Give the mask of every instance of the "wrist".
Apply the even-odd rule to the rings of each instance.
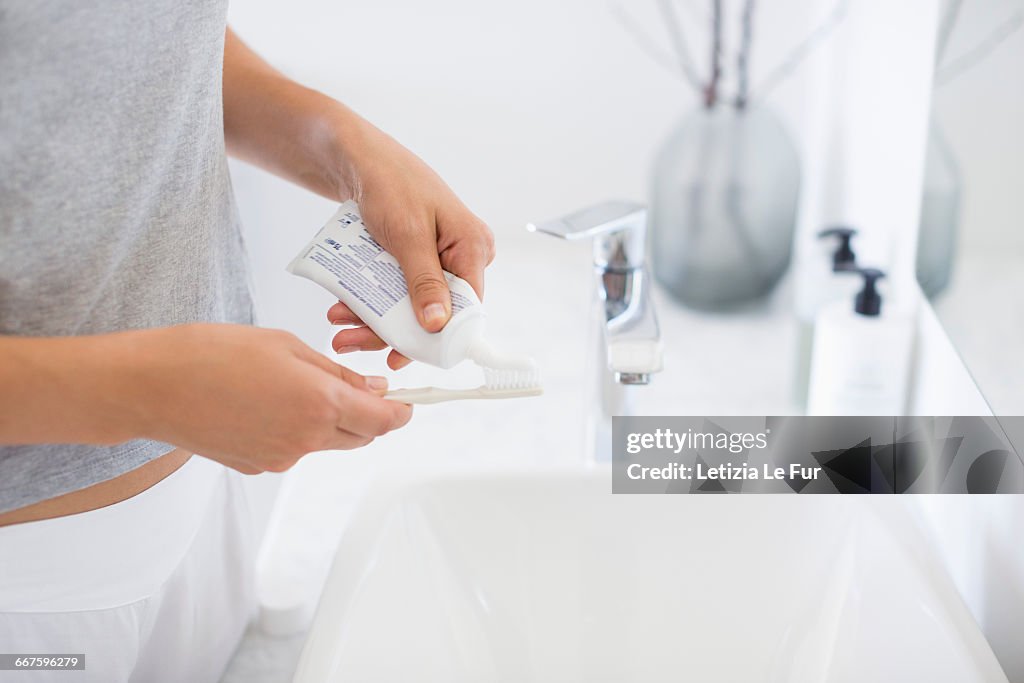
[[[359,201],[362,195],[362,170],[374,155],[373,151],[383,133],[369,122],[340,102],[331,99],[331,106],[327,107],[321,124],[323,139],[321,149],[325,150],[326,177],[336,190],[338,201],[353,199]]]
[[[169,330],[159,328],[116,333],[95,338],[97,346],[95,356],[98,362],[95,370],[97,374],[93,382],[105,395],[105,400],[97,399],[104,412],[103,420],[111,422],[109,429],[118,433],[117,441],[145,438],[160,438],[157,428],[160,423],[161,389],[166,381],[171,381],[161,370],[163,339]]]

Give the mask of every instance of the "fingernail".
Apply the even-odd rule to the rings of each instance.
[[[359,346],[342,346],[335,349],[336,353],[341,354],[353,352],[359,350]]]
[[[337,320],[333,320],[329,321],[331,325],[340,325],[344,323],[344,320],[339,319]]]
[[[436,322],[445,322],[447,315],[444,305],[437,303],[433,303],[426,306],[423,310],[424,321],[428,324]]]
[[[388,386],[388,382],[385,377],[375,376],[367,376],[365,379],[367,388],[376,391],[382,391],[386,390]]]

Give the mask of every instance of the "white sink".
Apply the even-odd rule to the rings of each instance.
[[[739,496],[611,495],[608,469],[573,472],[462,472],[394,477],[379,482],[362,500],[340,545],[294,680],[300,683],[392,681],[396,682],[665,681],[1006,681],[994,655],[913,520],[913,497],[755,495]]]

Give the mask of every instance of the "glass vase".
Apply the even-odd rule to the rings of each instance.
[[[656,280],[680,301],[697,309],[716,310],[732,307],[762,297],[773,289],[787,269],[790,259],[801,179],[798,154],[782,124],[772,112],[763,106],[744,110],[720,107],[691,112],[670,135],[656,157],[653,171],[651,210],[651,261]]]

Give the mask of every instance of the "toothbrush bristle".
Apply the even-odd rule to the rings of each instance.
[[[540,386],[540,376],[538,368],[510,370],[484,367],[485,388],[496,390],[527,389],[535,388]]]

